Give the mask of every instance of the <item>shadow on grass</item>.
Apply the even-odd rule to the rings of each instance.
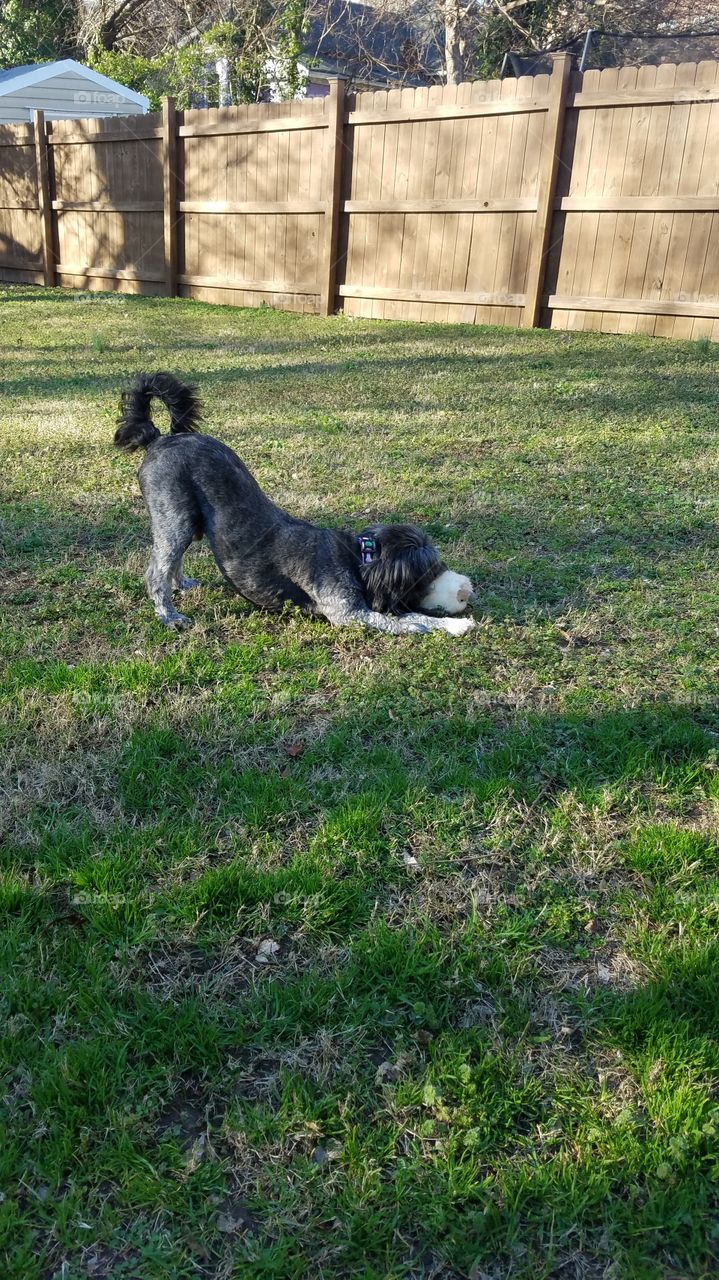
[[[28,501],[7,502],[0,504],[0,533],[6,565],[13,562],[24,569],[38,562],[46,564],[55,555],[66,555],[70,552],[77,553],[79,568],[84,561],[90,568],[100,556],[120,552],[137,543],[149,546],[149,530],[143,511],[113,497],[106,502],[99,513],[68,507],[34,498]]]
[[[625,418],[694,405],[713,404],[717,362],[712,353],[701,356],[676,344],[652,344],[650,361],[655,377],[647,383],[647,351],[638,365],[630,338],[618,346],[609,335],[577,335],[569,341],[563,333],[510,331],[512,344],[525,344],[526,351],[507,351],[507,337],[491,329],[401,326],[353,329],[343,325],[337,333],[313,330],[310,317],[301,335],[291,338],[255,336],[251,328],[235,341],[225,333],[217,339],[183,337],[146,343],[146,356],[139,355],[136,342],[108,340],[108,355],[133,354],[133,366],[146,368],[156,347],[165,365],[167,351],[246,353],[249,361],[187,373],[184,357],[173,371],[192,378],[211,398],[213,387],[243,383],[291,399],[294,382],[304,405],[314,384],[324,401],[326,382],[342,382],[347,406],[366,407],[366,378],[388,379],[386,398],[374,386],[372,408],[376,411],[412,410],[435,412],[439,401],[423,397],[424,375],[438,376],[444,397],[453,385],[453,408],[466,408],[484,394],[489,404],[501,397],[503,385],[530,393],[534,413],[550,405],[574,416],[592,414]],[[43,356],[45,371],[57,354],[57,372],[32,371],[3,380],[4,395],[16,397],[103,395],[113,404],[121,389],[122,374],[99,372],[96,357],[87,347],[92,368],[67,374],[62,351],[81,351],[79,344],[28,348],[27,355]],[[257,357],[284,357],[278,364],[254,366]],[[477,350],[456,350],[450,345],[459,337]],[[314,334],[313,358],[308,359],[307,334]],[[416,393],[408,403],[408,385],[419,379]],[[339,359],[324,359],[324,353],[337,351]],[[692,367],[684,373],[681,365],[689,360]],[[391,385],[395,373],[400,381],[396,389]],[[422,346],[435,348],[424,354]]]
[[[24,1194],[22,1214],[44,1236],[51,1226],[70,1259],[80,1255],[71,1223],[111,1202],[114,1224],[134,1221],[143,1249],[152,1250],[152,1228],[142,1226],[142,1205],[164,1204],[163,1264],[181,1258],[199,1232],[211,1267],[232,1259],[258,1276],[418,1271],[439,1267],[461,1276],[501,1265],[519,1276],[578,1277],[612,1261],[630,1275],[694,1274],[715,1259],[713,1163],[718,1156],[711,1085],[718,1069],[716,992],[718,951],[710,924],[682,946],[666,928],[701,901],[701,878],[717,869],[716,841],[666,825],[640,847],[629,838],[613,860],[624,881],[608,893],[534,839],[549,821],[561,830],[567,794],[587,811],[651,787],[680,797],[705,793],[713,787],[717,708],[647,705],[632,711],[521,717],[500,708],[465,717],[416,707],[406,678],[352,688],[347,705],[294,757],[285,748],[305,730],[284,717],[252,715],[251,673],[229,653],[225,670],[209,670],[202,655],[173,661],[189,690],[211,677],[219,690],[225,736],[199,714],[181,729],[152,710],[103,762],[124,821],[91,820],[71,793],[30,816],[30,841],[4,857],[19,879],[3,888],[9,921],[7,1011],[32,1078],[15,1123],[25,1149],[4,1153],[9,1180],[28,1157],[52,1189],[41,1205]],[[78,722],[112,713],[118,688],[138,696],[169,681],[170,671],[130,664],[52,672],[50,689],[78,689]],[[603,988],[595,974],[628,894],[649,921],[645,976],[632,990]],[[212,1155],[189,1161],[198,1139],[164,1121],[179,1099],[191,1099]],[[589,983],[548,978],[537,961],[548,947],[593,976]],[[216,1225],[225,1195],[245,1225],[227,1233]],[[261,939],[273,938],[278,951],[265,967],[256,960]],[[509,806],[519,818],[498,838],[493,820]],[[418,853],[418,875],[403,865],[402,850]],[[599,929],[586,933],[588,895]],[[67,1006],[72,1018],[57,1031],[57,1011]],[[53,982],[36,981],[49,964]],[[666,930],[659,948],[650,932]]]

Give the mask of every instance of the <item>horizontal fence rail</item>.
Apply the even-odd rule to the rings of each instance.
[[[37,111],[33,124],[0,125],[0,281],[199,298],[207,301],[331,314],[339,304],[347,314],[383,318],[533,325],[719,339],[719,63],[708,62],[575,73],[570,55],[555,55],[551,75],[347,95],[338,81],[325,99],[179,112],[168,99],[160,113],[119,119],[48,121]]]

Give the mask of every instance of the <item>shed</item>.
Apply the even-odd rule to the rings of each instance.
[[[46,64],[33,64],[0,71],[0,123],[26,122],[32,119],[34,110],[42,109],[48,119],[122,116],[147,112],[150,103],[146,97],[91,69],[72,59],[64,59]]]

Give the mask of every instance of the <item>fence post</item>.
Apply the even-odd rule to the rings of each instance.
[[[522,323],[522,327],[536,327],[539,317],[553,215],[553,206],[559,168],[567,96],[573,61],[571,53],[553,54],[553,65],[549,88],[548,116],[544,132],[542,153],[540,160],[537,207],[531,239]]]
[[[162,159],[163,181],[164,231],[164,264],[166,292],[168,296],[175,296],[177,291],[177,140],[175,103],[171,97],[163,97],[162,102]]]
[[[53,248],[53,215],[50,184],[46,125],[43,110],[35,110],[33,114],[35,152],[37,183],[37,196],[40,219],[44,284],[52,287],[56,282],[55,259]]]
[[[328,124],[325,154],[325,189],[324,196],[326,208],[323,219],[323,248],[319,262],[320,280],[319,315],[330,315],[334,311],[339,221],[341,200],[342,164],[344,141],[344,113],[345,85],[343,80],[335,79],[330,82],[330,90],[326,107]]]

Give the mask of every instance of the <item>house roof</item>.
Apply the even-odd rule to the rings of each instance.
[[[29,65],[15,67],[0,71],[0,86],[9,81],[14,80],[32,71],[36,70],[39,64],[27,64]],[[6,91],[0,87],[0,92]]]
[[[106,91],[142,106],[145,111],[149,108],[149,101],[146,97],[127,87],[72,59],[63,59],[50,63],[34,64],[6,69],[0,72],[0,98],[8,94],[28,89],[60,75],[74,75]]]

